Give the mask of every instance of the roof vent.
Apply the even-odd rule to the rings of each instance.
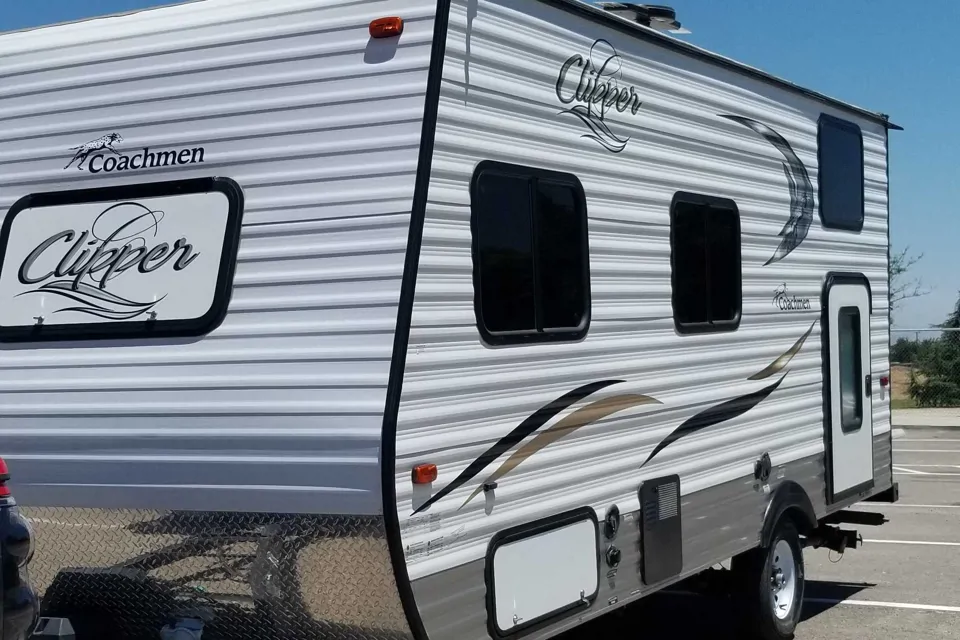
[[[676,19],[676,12],[672,7],[661,5],[654,5],[612,2],[598,2],[600,7],[607,11],[655,30],[677,34],[688,34],[692,32],[682,27]]]

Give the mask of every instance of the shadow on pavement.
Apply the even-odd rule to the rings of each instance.
[[[645,640],[674,640],[690,638],[708,638],[712,640],[744,640],[736,611],[729,599],[717,595],[677,594],[666,593],[652,595],[592,623],[561,636],[561,640],[585,640],[603,637],[641,637]],[[805,599],[802,620],[809,620],[836,606],[838,601],[854,597],[873,586],[869,583],[850,583],[807,580],[805,590]]]
[[[837,606],[840,601],[854,598],[859,594],[875,586],[875,583],[857,583],[807,580],[805,588],[805,602],[801,620],[807,620],[815,617]]]

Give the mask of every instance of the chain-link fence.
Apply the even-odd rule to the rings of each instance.
[[[203,640],[410,640],[393,573],[382,517],[324,516],[221,512],[181,512],[22,507],[22,511],[33,528],[37,547],[29,569],[31,583],[42,595],[42,615],[70,618],[78,638],[102,640],[158,640],[161,628],[178,615],[204,620]]]
[[[891,400],[893,409],[926,408],[960,408],[960,329],[931,328],[895,330],[891,332]]]

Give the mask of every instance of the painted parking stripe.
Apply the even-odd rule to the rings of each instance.
[[[928,509],[960,509],[960,505],[956,504],[945,505],[927,504],[884,503],[871,503],[865,504],[852,505],[852,507],[860,507],[871,510],[887,508]]]
[[[893,453],[960,453],[960,449],[903,449],[895,448]]]
[[[880,539],[863,539],[863,543],[888,544],[910,545],[923,546],[937,546],[960,547],[960,542],[923,541],[900,540]]]
[[[896,466],[892,466],[894,474],[905,474],[920,475],[924,475],[924,472],[920,471],[913,470],[903,467]]]
[[[813,604],[844,605],[916,610],[955,613],[960,613],[960,607],[954,606],[879,601],[809,597],[804,597],[804,602]],[[665,590],[659,593],[666,595],[692,597],[703,597],[695,592]]]
[[[804,598],[805,602],[820,604],[861,606],[871,607],[943,612],[956,613],[960,613],[960,607],[939,605],[932,605],[878,601],[858,600],[844,600],[824,598],[809,598]]]
[[[952,443],[960,442],[960,439],[936,438],[898,438],[898,442],[954,442]]]
[[[901,468],[939,468],[960,469],[960,465],[956,464],[949,464],[945,463],[939,464],[922,464],[910,463],[904,466],[898,465],[894,465],[894,468],[900,467]]]
[[[914,475],[936,477],[941,477],[960,476],[960,472],[933,472],[921,471],[904,467],[894,465],[893,468],[893,475]]]

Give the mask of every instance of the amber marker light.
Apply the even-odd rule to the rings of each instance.
[[[414,467],[412,471],[413,484],[429,484],[437,480],[438,472],[436,464],[421,464]]]
[[[379,39],[399,36],[403,33],[404,25],[403,19],[398,17],[386,17],[375,20],[370,23],[369,31],[372,38]]]

